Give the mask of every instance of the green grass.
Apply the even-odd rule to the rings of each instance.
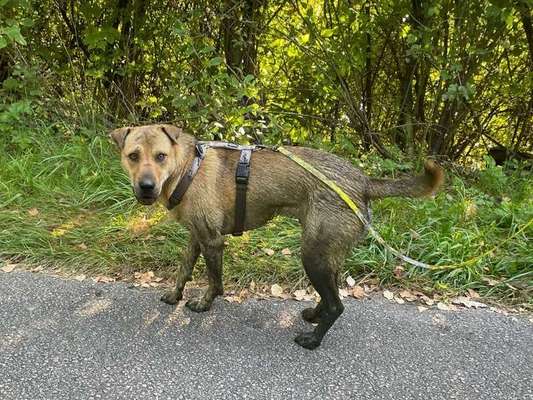
[[[130,274],[136,271],[155,270],[159,275],[171,277],[178,266],[179,257],[187,239],[187,232],[175,222],[167,220],[163,208],[143,208],[135,203],[126,177],[120,168],[117,154],[101,128],[97,133],[50,126],[38,126],[31,128],[22,128],[0,138],[0,258],[22,261],[31,265],[58,266],[68,272],[95,274]],[[422,261],[441,265],[461,262],[500,245],[492,254],[471,265],[456,269],[440,271],[425,271],[405,265],[403,274],[393,273],[400,262],[387,255],[370,237],[350,254],[343,273],[358,279],[366,278],[385,285],[420,288],[426,291],[458,293],[472,287],[484,295],[513,303],[532,305],[531,290],[533,286],[533,253],[531,243],[531,227],[504,243],[533,217],[531,174],[520,170],[507,175],[491,164],[469,177],[449,176],[446,189],[433,199],[386,199],[373,204],[374,226],[391,245]],[[238,238],[228,237],[225,255],[225,280],[238,286],[244,286],[253,280],[258,283],[280,282],[296,287],[306,282],[299,260],[300,228],[294,220],[277,218],[266,226]],[[364,164],[365,169],[376,172],[381,170],[379,162],[373,159]],[[283,248],[291,249],[291,256],[280,253]],[[268,256],[263,249],[274,249],[274,255]],[[18,135],[33,139],[22,141]]]

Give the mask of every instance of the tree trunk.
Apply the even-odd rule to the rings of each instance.
[[[416,121],[414,114],[414,98],[413,93],[414,79],[418,73],[418,61],[413,55],[405,57],[406,59],[403,71],[400,72],[400,101],[398,123],[398,127],[395,141],[399,145],[402,150],[406,151],[408,155],[412,156],[414,152]],[[424,16],[422,4],[422,0],[412,0],[412,14],[409,18],[411,27],[414,32],[418,31],[420,36],[420,32],[424,24]]]
[[[365,35],[366,37],[365,63],[363,97],[363,102],[368,128],[371,132],[372,122],[372,41],[371,34],[367,31]],[[362,139],[363,147],[367,152],[370,148],[371,143],[368,135],[363,135]],[[370,23],[371,14],[370,11],[370,3],[368,0],[365,4],[365,13],[368,19],[368,23]]]

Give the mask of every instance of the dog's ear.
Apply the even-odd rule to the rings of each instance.
[[[161,129],[169,139],[170,139],[173,144],[177,144],[178,143],[178,139],[182,131],[180,128],[170,125],[161,125]]]
[[[131,130],[131,127],[122,127],[124,128],[119,128],[112,131],[109,135],[117,145],[121,150],[122,148],[123,150],[125,141]]]

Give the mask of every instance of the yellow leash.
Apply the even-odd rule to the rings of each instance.
[[[443,265],[434,265],[421,262],[413,259],[403,254],[398,250],[388,245],[378,232],[373,228],[360,211],[354,202],[335,182],[328,178],[321,172],[304,160],[283,147],[280,146],[274,149],[283,154],[319,179],[323,183],[336,193],[343,200],[362,222],[368,230],[371,236],[379,243],[390,252],[403,261],[414,266],[431,270],[436,270],[455,269],[474,264],[484,257],[490,254],[523,231],[533,222],[533,217],[523,226],[512,235],[489,250],[473,258],[457,264]]]

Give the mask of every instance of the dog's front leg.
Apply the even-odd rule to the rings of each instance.
[[[194,266],[200,254],[201,249],[199,243],[192,234],[189,243],[185,251],[182,256],[180,268],[177,275],[175,289],[166,292],[161,298],[162,301],[168,304],[175,304],[181,300],[183,295],[183,290],[187,282],[191,280]]]
[[[214,299],[219,295],[223,295],[222,269],[224,240],[222,236],[220,236],[215,239],[213,239],[201,244],[201,250],[205,260],[207,268],[209,286],[203,296],[198,298],[193,298],[186,303],[186,306],[193,311],[198,312],[208,311]]]

